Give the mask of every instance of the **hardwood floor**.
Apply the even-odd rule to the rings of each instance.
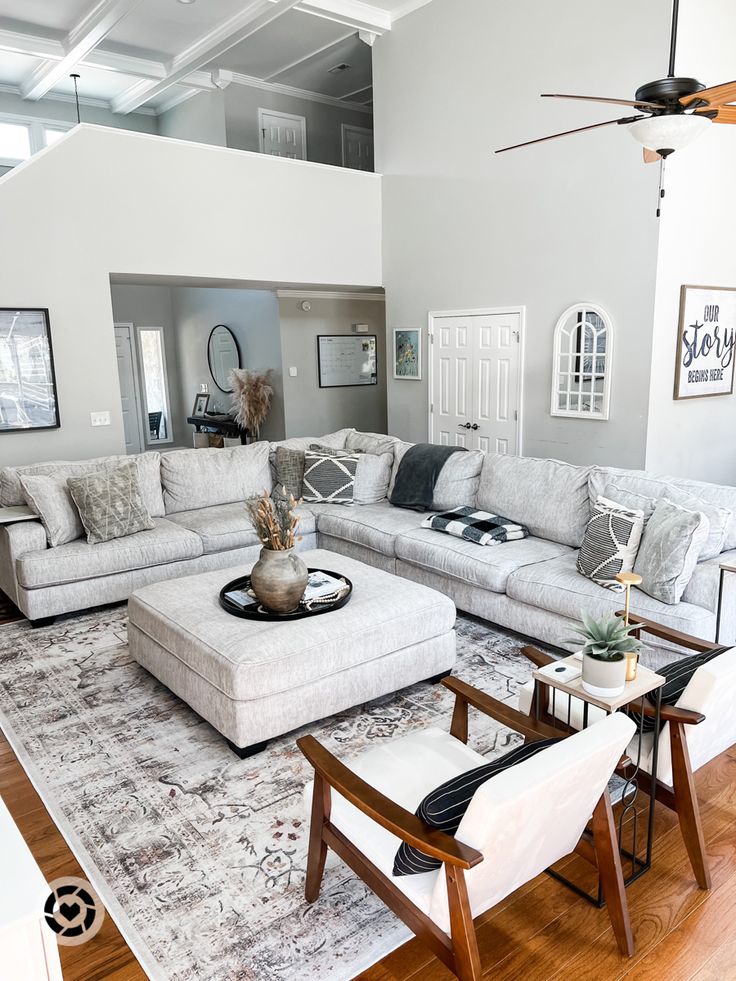
[[[629,962],[619,955],[606,912],[593,908],[544,874],[520,889],[479,919],[479,942],[484,976],[499,981],[661,981],[736,981],[736,749],[732,749],[695,774],[713,880],[710,893],[697,889],[674,815],[658,805],[653,868],[629,888],[628,895],[636,944],[636,955]],[[0,793],[47,879],[83,874],[4,737],[0,733]],[[65,981],[144,981],[146,976],[109,916],[99,934],[84,946],[60,948]],[[417,941],[412,940],[360,976],[361,981],[451,981],[453,975]],[[564,862],[567,875],[590,876],[588,867],[574,856]]]

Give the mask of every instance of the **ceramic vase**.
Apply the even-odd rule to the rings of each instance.
[[[257,598],[264,608],[274,613],[287,614],[296,611],[304,593],[308,580],[308,569],[304,562],[292,549],[282,550],[274,550],[262,547],[259,558],[251,572],[251,586]]]

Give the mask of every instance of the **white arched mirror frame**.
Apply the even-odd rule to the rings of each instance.
[[[578,302],[567,308],[557,322],[554,335],[553,372],[551,399],[551,415],[561,417],[606,421],[609,417],[614,346],[614,329],[612,320],[606,311],[595,303]],[[577,336],[579,332],[583,343],[582,351]],[[599,322],[587,317],[591,313]]]

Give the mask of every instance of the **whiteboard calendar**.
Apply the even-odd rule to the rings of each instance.
[[[321,388],[372,385],[377,385],[377,337],[373,335],[320,335],[318,339],[318,354],[319,384]]]

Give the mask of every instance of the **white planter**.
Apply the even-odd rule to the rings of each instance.
[[[585,692],[594,696],[610,698],[622,694],[625,688],[626,681],[627,661],[625,657],[618,661],[600,661],[584,653],[582,660],[582,686]]]

